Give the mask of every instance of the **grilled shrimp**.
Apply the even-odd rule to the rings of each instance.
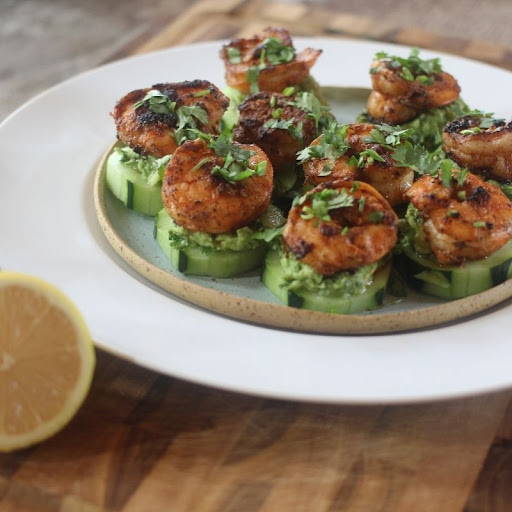
[[[356,164],[350,162],[350,154],[344,154],[334,159],[326,157],[324,158],[311,158],[303,163],[303,168],[306,182],[313,185],[317,185],[321,183],[342,180],[353,180],[357,178],[358,174],[358,168]],[[309,146],[315,146],[320,145],[325,136],[323,133],[313,141]]]
[[[479,126],[482,120],[479,116],[465,116],[448,124],[445,128],[443,134],[443,149],[449,156],[460,165],[476,172],[480,172],[501,180],[512,180],[512,120],[508,124],[502,120],[489,120],[489,126],[484,128]]]
[[[202,139],[184,142],[175,152],[165,172],[162,189],[162,197],[165,208],[173,219],[180,225],[192,231],[200,231],[215,234],[229,232],[247,225],[261,215],[269,206],[273,184],[273,169],[264,152],[256,146],[234,144],[238,149],[251,151],[252,155],[249,159],[249,166],[254,167],[261,162],[266,162],[266,169],[263,175],[254,175],[231,184],[220,176],[212,174],[212,170],[216,165],[223,166],[224,159],[216,154]]]
[[[409,103],[407,97],[396,97],[384,95],[377,91],[372,91],[368,97],[367,108],[369,116],[374,120],[379,122],[383,122],[391,124],[402,124],[415,118],[419,113],[417,109]]]
[[[322,275],[331,275],[339,271],[355,269],[361,266],[376,262],[388,254],[397,241],[397,217],[386,200],[372,187],[365,183],[354,181],[338,181],[321,184],[306,194],[302,203],[294,206],[290,211],[283,235],[285,247],[297,258],[309,265]],[[346,206],[328,208],[329,217],[318,218],[308,214],[314,206],[314,201],[327,192],[334,194],[351,197]],[[331,200],[336,202],[336,196]]]
[[[460,92],[460,88],[454,77],[448,73],[441,71],[414,77],[409,70],[409,80],[404,77],[404,69],[397,61],[386,59],[374,61],[371,70],[371,77],[373,90],[368,101],[368,114],[376,120],[392,124],[399,124],[413,119],[423,111],[448,105],[458,99]]]
[[[371,163],[366,162],[360,170],[359,179],[368,183],[377,189],[388,201],[393,206],[404,202],[404,193],[411,185],[414,179],[414,171],[410,167],[398,166],[393,159],[391,150],[374,143],[367,141],[373,129],[379,128],[374,125],[365,123],[349,125],[347,133],[347,139],[351,147],[358,153],[368,150],[374,150],[384,161],[373,160]]]
[[[461,185],[452,179],[451,187],[446,187],[438,177],[426,175],[417,180],[405,194],[420,212],[423,219],[423,228],[431,249],[439,263],[447,265],[459,265],[468,260],[476,260],[484,258],[497,250],[509,241],[512,236],[512,203],[496,185],[484,181],[476,175],[468,173]]]
[[[290,54],[290,60],[275,64],[265,63],[265,57],[262,53],[265,42],[270,38],[276,39],[294,52],[293,45],[289,32],[282,28],[267,27],[259,34],[249,38],[233,40],[222,48],[220,54],[225,63],[226,73],[226,83],[231,87],[239,90],[244,93],[250,93],[251,86],[248,76],[250,69],[260,68],[257,80],[258,89],[263,91],[280,92],[287,87],[302,83],[309,75],[309,71],[323,51],[307,48],[297,54]]]
[[[178,145],[175,139],[175,130],[178,126],[179,120],[176,111],[183,106],[197,106],[207,113],[207,124],[197,121],[198,128],[207,133],[218,134],[220,129],[220,121],[229,104],[227,97],[213,84],[204,80],[195,80],[175,83],[156,84],[150,88],[135,90],[122,97],[116,105],[112,114],[116,124],[118,139],[139,153],[156,157],[161,157],[173,153]],[[159,112],[155,111],[147,101],[136,107],[137,103],[142,101],[151,89],[161,94],[163,100],[167,97],[170,103],[175,103],[174,108],[165,110],[156,108]]]
[[[262,148],[272,163],[275,172],[279,172],[284,167],[295,164],[296,153],[310,143],[315,137],[317,132],[314,120],[303,110],[291,104],[290,98],[281,94],[265,92],[261,92],[250,96],[239,106],[240,116],[238,125],[234,131],[234,141],[245,144],[255,144]]]

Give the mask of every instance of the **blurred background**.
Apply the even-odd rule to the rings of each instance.
[[[0,0],[0,120],[35,94],[73,75],[125,55],[155,34],[196,2],[191,0]],[[406,27],[413,37],[417,33],[420,44],[425,31],[437,34],[442,47],[457,53],[462,38],[471,41],[472,48],[465,54],[488,61],[512,61],[512,33],[510,26],[512,4],[510,0],[319,0],[305,2],[287,0],[278,3],[261,1],[262,8],[289,10],[285,24],[293,30],[297,19],[297,33],[307,33],[307,20],[301,19],[306,7],[313,4],[331,14],[314,22],[326,25],[324,31],[343,35],[390,40],[389,34]],[[222,37],[223,33],[212,30],[204,39]]]

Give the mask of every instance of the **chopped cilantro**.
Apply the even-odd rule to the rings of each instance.
[[[410,134],[411,130],[407,129],[401,129],[398,127],[385,124],[381,124],[376,126],[370,133],[369,137],[366,137],[366,142],[375,143],[379,144],[390,149],[397,146],[407,139]]]
[[[484,221],[475,221],[474,223],[473,221],[473,226],[477,228],[482,228],[486,227],[486,222]]]
[[[281,40],[271,37],[266,39],[258,46],[257,50],[259,58],[259,64],[250,67],[247,72],[247,80],[249,84],[251,93],[259,92],[259,75],[261,71],[271,65],[271,66],[286,63],[292,61],[295,57],[295,49],[291,46],[285,45]]]
[[[460,201],[465,201],[467,197],[466,192],[467,191],[462,190],[457,192],[457,196]]]
[[[341,235],[345,236],[348,232],[349,231],[349,227],[348,226],[344,226],[342,230],[341,231]]]
[[[323,134],[318,144],[311,145],[298,152],[298,162],[303,163],[311,159],[321,159],[326,158],[333,162],[347,151],[349,147],[346,138],[348,127],[348,125],[340,125],[335,122],[331,122]]]
[[[216,164],[211,170],[211,174],[220,176],[226,181],[232,184],[243,180],[255,175],[262,176],[266,174],[266,161],[259,162],[254,166],[249,162],[250,158],[254,156],[254,152],[243,148],[240,145],[232,143],[224,134],[216,137],[195,130],[195,135],[205,141],[209,148],[213,150],[215,154],[223,158],[224,162],[222,166]],[[206,163],[208,159],[204,158],[192,169],[196,170]]]
[[[272,110],[271,114],[273,119],[278,119],[281,117],[283,110],[282,108],[279,108]]]
[[[323,168],[322,169],[318,174],[318,176],[322,177],[329,176],[331,173],[332,175],[333,166],[330,164],[324,164]]]
[[[282,92],[283,95],[289,97],[287,96],[291,96],[296,92],[296,88],[292,86],[288,86],[290,87],[286,87]]]
[[[169,97],[156,89],[151,89],[153,90],[148,91],[143,99],[139,101],[134,104],[134,109],[137,109],[143,105],[147,105],[150,110],[155,113],[167,114],[175,112],[176,102],[171,101]]]
[[[210,91],[209,89],[204,89],[199,91],[198,91],[193,94],[194,97],[202,97],[207,95],[211,92]]]
[[[292,136],[298,140],[302,140],[303,136],[302,127],[303,129],[303,122],[297,122],[293,117],[292,119],[274,119],[268,120],[264,123],[263,128],[266,129],[278,129],[287,130]]]
[[[374,150],[372,149],[367,149],[359,153],[359,157],[357,161],[357,165],[360,169],[366,165],[372,165],[376,161],[381,162],[385,162],[385,159]]]
[[[315,218],[326,221],[332,220],[332,219],[328,212],[331,210],[352,206],[355,198],[347,192],[344,188],[340,190],[326,188],[309,196],[307,194],[299,200],[299,204],[303,203],[307,199],[311,199],[311,206],[305,206],[300,215],[302,219],[309,220]]]
[[[388,62],[391,68],[400,69],[400,76],[408,81],[418,80],[425,85],[429,85],[433,83],[433,79],[431,75],[442,72],[442,69],[439,58],[429,59],[423,59],[419,57],[419,49],[413,48],[410,53],[409,57],[405,58],[398,56],[390,55],[385,52],[379,52],[375,54],[375,60]],[[370,73],[374,74],[378,72],[381,67],[375,66],[370,69]]]
[[[239,64],[241,61],[241,54],[239,49],[235,47],[227,47],[226,50],[228,61],[232,64]]]
[[[361,197],[358,201],[358,208],[359,212],[363,212],[365,205],[366,200],[365,197]]]
[[[468,172],[468,170],[466,169],[460,169],[455,178],[458,186],[460,187],[464,185]]]
[[[175,138],[178,144],[179,144],[188,139],[196,137],[195,131],[198,129],[198,122],[205,126],[208,122],[208,113],[202,108],[195,105],[187,106],[183,105],[177,109],[178,121],[178,125],[175,132]]]
[[[381,211],[372,211],[368,216],[369,221],[373,223],[381,223],[384,218],[384,213]]]
[[[449,188],[451,187],[452,179],[452,172],[453,166],[451,160],[443,160],[440,165],[440,168],[438,172],[439,177],[444,187]]]

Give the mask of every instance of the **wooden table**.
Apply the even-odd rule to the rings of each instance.
[[[121,511],[126,512],[302,512],[378,512],[512,511],[512,391],[442,403],[386,407],[367,407],[312,405],[257,398],[211,389],[165,377],[98,350],[98,363],[94,384],[85,405],[70,425],[54,438],[31,449],[0,457],[0,512],[50,511],[73,512]],[[505,48],[473,41],[442,37],[418,29],[384,26],[369,18],[298,5],[275,4],[257,0],[202,1],[157,33],[125,48],[116,57],[199,40],[222,38],[254,33],[268,24],[285,25],[297,35],[317,34],[371,38],[450,51],[512,68],[512,53]]]

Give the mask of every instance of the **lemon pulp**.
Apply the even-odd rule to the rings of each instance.
[[[95,363],[94,349],[88,329],[79,311],[69,298],[52,285],[38,278],[14,272],[0,272],[0,451],[8,451],[29,446],[50,437],[68,423],[82,403],[90,386]]]

